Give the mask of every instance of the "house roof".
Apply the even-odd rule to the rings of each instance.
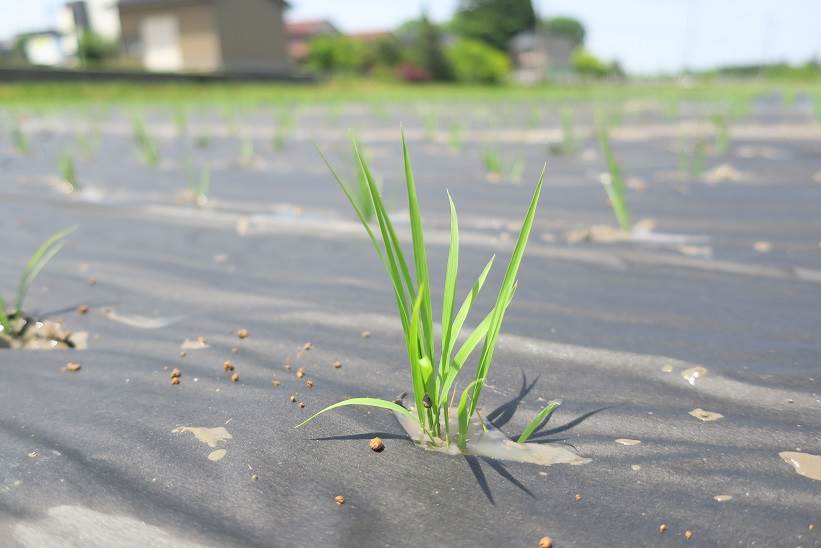
[[[164,4],[172,5],[186,1],[186,0],[120,0],[115,3],[119,6],[117,7],[123,8],[147,6],[160,6]],[[286,8],[291,6],[286,0],[274,0],[281,2]]]
[[[289,36],[293,38],[307,37],[311,36],[324,29],[329,29],[335,32],[339,32],[336,28],[330,21],[323,19],[318,19],[314,20],[309,20],[290,22],[286,22],[286,30]]]

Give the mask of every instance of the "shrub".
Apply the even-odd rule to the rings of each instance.
[[[361,42],[342,36],[322,36],[314,39],[309,43],[308,66],[312,69],[325,72],[337,72],[350,73],[360,71],[365,65],[365,47]]]
[[[115,57],[117,53],[117,48],[116,44],[93,32],[84,32],[80,37],[78,43],[77,56],[80,62],[84,66],[98,66]]]
[[[456,79],[461,82],[470,83],[495,84],[501,83],[506,79],[510,69],[510,63],[508,57],[500,51],[477,40],[463,38],[456,41],[448,48],[446,53]]]
[[[608,75],[610,69],[605,63],[588,51],[579,47],[572,54],[571,62],[574,69],[579,75],[590,77],[603,77]]]

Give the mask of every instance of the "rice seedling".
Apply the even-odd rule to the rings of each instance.
[[[138,146],[142,158],[145,163],[152,167],[157,166],[159,162],[159,153],[157,144],[147,130],[142,116],[135,116],[132,120],[132,126],[134,138]]]
[[[527,122],[527,127],[530,129],[536,128],[541,123],[542,115],[542,110],[538,107],[532,107],[529,112]]]
[[[203,166],[198,175],[190,164],[186,166],[186,176],[189,192],[196,206],[201,207],[207,204],[210,190],[211,175],[209,166]]]
[[[632,229],[631,220],[626,198],[626,186],[621,171],[621,167],[616,158],[611,146],[608,128],[604,126],[599,129],[599,137],[600,147],[608,168],[608,176],[602,178],[602,183],[607,193],[611,207],[621,229],[627,233]]]
[[[28,154],[30,150],[29,142],[23,129],[19,118],[14,116],[10,132],[10,136],[13,144],[17,152],[21,154]]]
[[[77,192],[79,189],[79,185],[75,161],[73,155],[68,150],[61,155],[58,165],[58,168],[61,178],[68,186],[71,192]]]
[[[459,256],[459,229],[455,205],[448,192],[450,211],[450,242],[442,304],[441,339],[436,353],[430,282],[421,213],[408,148],[402,135],[402,150],[410,219],[415,281],[368,164],[354,142],[354,152],[363,177],[367,184],[378,225],[379,240],[353,197],[331,165],[325,161],[341,189],[351,203],[391,281],[400,322],[403,330],[410,371],[414,408],[379,398],[358,397],[340,401],[321,410],[299,425],[303,425],[325,412],[344,406],[367,406],[386,409],[405,416],[417,423],[431,444],[449,447],[454,441],[463,452],[468,442],[467,435],[471,419],[476,413],[483,387],[489,373],[503,320],[516,290],[518,272],[533,223],[544,179],[544,167],[534,191],[494,306],[454,354],[463,325],[495,259],[491,257],[457,311],[455,307]],[[457,379],[465,363],[481,343],[481,349],[473,380],[466,384],[458,401],[455,418],[456,424],[451,424],[451,402],[455,399]],[[528,426],[519,440],[525,441],[552,410],[541,411]]]
[[[501,155],[497,148],[485,148],[482,153],[481,157],[483,166],[487,177],[492,178],[498,178],[502,175],[503,169],[503,164]]]
[[[276,118],[275,123],[275,127],[271,142],[272,148],[274,151],[278,151],[283,148],[288,137],[289,137],[295,126],[295,117],[292,111],[282,111]]]
[[[715,149],[718,154],[724,154],[729,150],[730,144],[729,119],[727,115],[721,114],[713,114],[710,118],[716,132],[715,143]]]
[[[254,158],[255,152],[253,139],[249,138],[244,138],[241,143],[240,156],[239,161],[240,165],[246,166],[250,165]]]
[[[457,122],[453,122],[450,127],[449,136],[449,142],[450,150],[455,153],[461,152],[463,148],[463,127],[461,123]]]
[[[573,111],[569,108],[565,108],[561,110],[561,117],[562,135],[561,150],[562,154],[569,155],[574,153],[576,149],[576,142],[574,128],[574,116]]]
[[[353,158],[354,160],[354,169],[356,173],[357,185],[349,191],[350,195],[353,199],[357,208],[366,222],[372,221],[375,215],[375,211],[367,179],[365,175],[359,167],[358,155],[368,162],[366,151],[354,140]],[[377,189],[382,193],[382,179],[375,175],[374,180]]]
[[[188,110],[186,106],[182,105],[178,105],[175,110],[174,115],[174,121],[176,132],[178,137],[182,137],[186,135],[188,130]]]
[[[13,338],[23,335],[30,323],[23,311],[24,302],[29,290],[35,279],[47,264],[62,248],[67,237],[76,230],[76,227],[70,227],[59,231],[52,235],[42,244],[37,249],[27,263],[23,271],[17,290],[13,309],[8,309],[5,301],[0,294],[0,331],[7,336]]]
[[[425,142],[429,143],[433,143],[439,125],[439,121],[437,113],[432,111],[426,111],[423,116],[423,137]]]
[[[517,183],[521,182],[525,169],[525,160],[521,157],[516,157],[511,163],[509,173],[509,177],[511,182]]]
[[[708,145],[706,141],[702,139],[698,139],[693,146],[690,158],[689,175],[692,180],[700,178],[704,170],[704,167],[707,154]]]
[[[195,146],[198,148],[207,148],[210,143],[210,137],[206,134],[199,134],[195,139]]]

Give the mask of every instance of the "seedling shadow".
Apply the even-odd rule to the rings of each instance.
[[[534,494],[519,480],[511,473],[502,461],[486,457],[471,455],[463,455],[477,483],[490,504],[495,506],[495,501],[484,470],[481,464],[483,462],[503,478],[531,498],[535,498]],[[521,370],[522,382],[518,393],[512,398],[488,413],[484,418],[498,429],[510,422],[519,406],[537,384],[539,377],[529,383],[526,374]],[[550,420],[550,415],[543,421],[529,438],[528,443],[567,443],[567,438],[555,438],[550,436],[568,431],[595,415],[614,406],[605,406],[585,413],[563,424],[550,429],[545,430]],[[404,434],[397,434],[386,432],[370,432],[357,434],[342,435],[313,438],[314,441],[368,440],[376,436],[386,439],[399,440],[408,440],[408,436]],[[516,434],[510,438],[516,440],[520,434]]]

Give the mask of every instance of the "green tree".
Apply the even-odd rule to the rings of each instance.
[[[433,80],[442,81],[452,80],[452,71],[442,45],[442,40],[440,28],[430,21],[424,13],[420,19],[407,22],[400,27],[399,31],[401,40],[405,45],[404,61],[423,69]]]
[[[583,48],[578,48],[572,53],[571,61],[573,68],[579,75],[587,77],[602,77],[607,76],[610,70],[609,66],[591,53]]]
[[[501,83],[507,78],[510,68],[510,62],[508,56],[496,49],[480,41],[467,38],[460,38],[447,48],[447,57],[450,62],[454,75],[458,81],[469,83],[494,84]]]
[[[363,68],[365,61],[365,46],[360,42],[344,36],[321,36],[312,40],[309,45],[308,66],[313,69],[324,72],[330,72],[351,73],[359,71]]]
[[[455,32],[463,36],[483,41],[500,50],[506,50],[508,42],[511,38],[520,32],[535,28],[537,21],[535,12],[531,0],[460,0],[459,7],[452,22],[452,27]]]
[[[112,59],[117,55],[117,48],[116,44],[95,33],[87,31],[82,33],[78,41],[77,57],[81,65],[86,66],[99,66]]]
[[[561,16],[563,17],[555,17],[547,19],[543,22],[543,28],[550,33],[565,38],[571,42],[576,48],[584,45],[586,34],[585,26],[579,21],[573,18]]]

